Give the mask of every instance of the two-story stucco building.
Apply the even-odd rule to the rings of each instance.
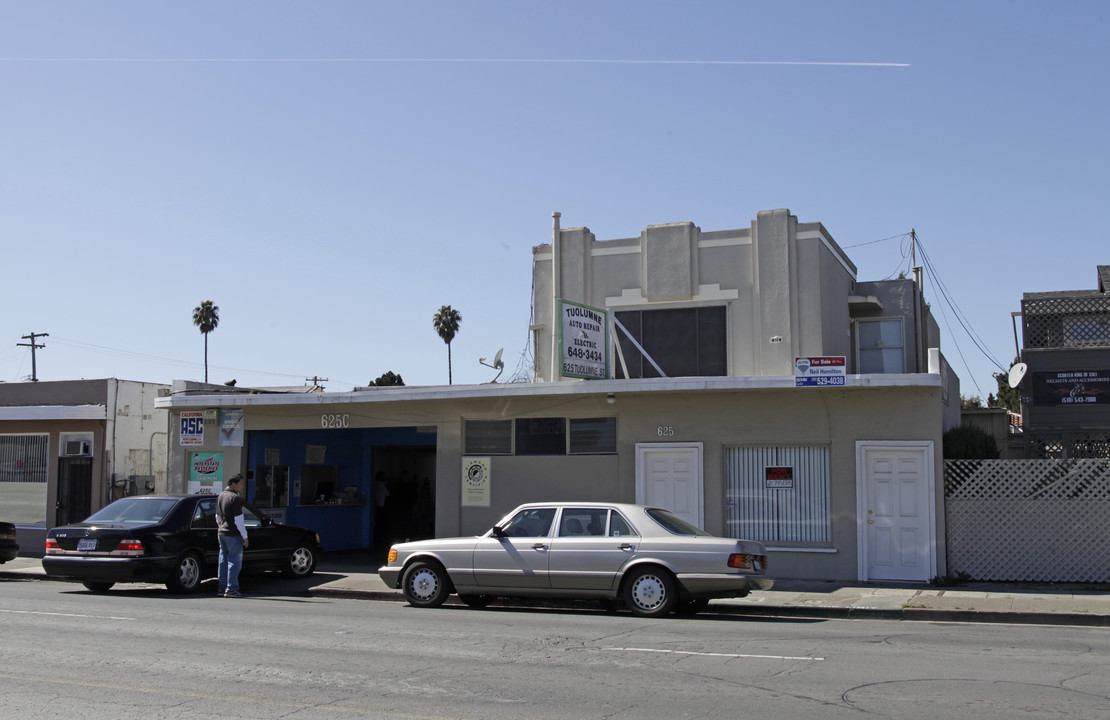
[[[587,228],[553,228],[552,240],[533,248],[535,382],[470,386],[361,388],[351,392],[290,395],[179,382],[159,406],[172,410],[169,477],[179,490],[213,488],[232,471],[248,474],[248,496],[286,521],[316,528],[327,548],[367,547],[397,538],[481,533],[519,502],[542,500],[607,500],[666,505],[716,534],[763,540],[771,550],[774,573],[785,578],[927,580],[944,572],[941,433],[959,421],[959,385],[939,352],[938,333],[914,280],[858,283],[855,266],[820,223],[802,224],[786,210],[761,212],[748,228],[704,233],[691,223],[650,226],[637,237],[597,242]],[[827,378],[812,368],[829,364]]]

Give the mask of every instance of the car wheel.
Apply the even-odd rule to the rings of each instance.
[[[115,582],[101,581],[86,581],[82,583],[84,587],[93,592],[100,593],[107,592],[114,586]]]
[[[418,561],[409,566],[404,573],[402,583],[402,593],[411,606],[428,608],[441,606],[450,592],[446,571],[437,563],[425,561]]]
[[[288,567],[286,568],[285,573],[288,577],[298,578],[310,576],[314,571],[316,564],[316,553],[312,548],[305,546],[298,546],[291,554]]]
[[[674,582],[669,573],[660,567],[635,568],[627,578],[624,587],[624,597],[625,603],[635,615],[643,617],[659,617],[668,614],[674,607],[677,601],[677,595]]]
[[[172,592],[180,594],[194,593],[199,587],[202,579],[202,567],[200,557],[192,552],[182,555],[166,583],[168,589]]]
[[[676,614],[687,615],[693,615],[703,611],[708,607],[709,599],[692,599],[679,602],[676,609]]]
[[[469,607],[478,609],[487,607],[497,598],[493,595],[479,594],[460,594],[458,597],[463,603]]]

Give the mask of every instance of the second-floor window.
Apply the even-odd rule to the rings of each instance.
[[[668,377],[697,376],[723,376],[728,374],[726,311],[724,306],[624,311],[615,313],[617,319],[644,348]],[[628,368],[628,377],[635,378],[659,377],[653,366],[622,333],[618,332],[618,337]],[[626,377],[619,361],[615,361],[617,379]]]
[[[859,373],[864,374],[905,373],[903,328],[902,320],[898,318],[881,320],[862,320],[858,322],[859,364]]]

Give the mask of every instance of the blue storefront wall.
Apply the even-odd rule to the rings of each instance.
[[[435,447],[436,434],[418,432],[415,427],[388,428],[269,430],[248,432],[248,500],[255,500],[255,468],[267,464],[267,450],[272,458],[276,453],[279,465],[289,467],[289,498],[285,513],[285,523],[310,528],[317,532],[326,551],[369,548],[374,534],[373,480],[377,469],[374,465],[374,450],[380,448],[426,446]],[[310,447],[318,453],[322,447],[323,460],[312,465],[335,466],[339,472],[335,488],[357,487],[357,498],[355,504],[301,504],[296,488],[300,486]]]

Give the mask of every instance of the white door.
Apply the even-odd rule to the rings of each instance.
[[[859,521],[861,541],[860,580],[926,581],[936,575],[935,511],[932,443],[875,443],[859,442],[857,446],[858,467],[861,474],[858,492]]]
[[[667,509],[699,527],[703,527],[702,443],[645,443],[636,445],[637,455],[637,503]]]

